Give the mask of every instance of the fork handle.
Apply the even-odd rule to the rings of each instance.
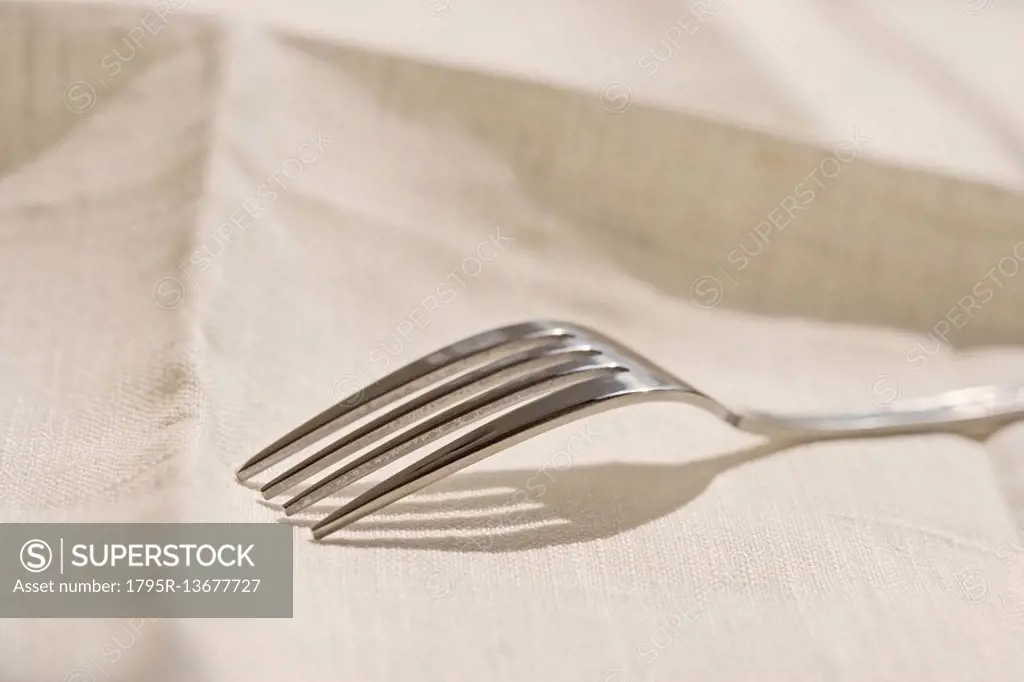
[[[1024,386],[984,386],[947,392],[929,397],[904,401],[900,404],[869,411],[826,414],[786,415],[753,411],[738,413],[730,420],[738,428],[756,434],[780,438],[812,439],[862,437],[927,433],[954,433],[977,439],[986,439],[996,431],[1014,422],[1024,420]]]

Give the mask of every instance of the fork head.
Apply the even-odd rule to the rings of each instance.
[[[270,469],[291,464],[259,487],[266,500],[288,495],[282,506],[287,516],[297,513],[401,458],[409,458],[434,442],[465,428],[469,430],[334,510],[313,526],[313,537],[320,540],[364,516],[505,448],[561,425],[627,403],[672,396],[704,402],[706,410],[725,411],[716,402],[624,346],[585,326],[552,321],[532,321],[493,329],[462,340],[412,362],[361,389],[286,434],[246,461],[236,474],[242,482]],[[318,448],[304,458],[300,452],[322,440]]]

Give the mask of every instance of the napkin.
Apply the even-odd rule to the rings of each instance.
[[[857,192],[901,173],[859,156],[855,130],[844,147],[822,150],[642,106],[615,114],[600,97],[340,46],[262,26],[216,21],[163,5],[162,30],[143,11],[4,6],[5,124],[0,187],[0,353],[3,359],[0,504],[3,521],[280,521],[232,478],[235,467],[276,436],[360,386],[444,344],[492,326],[530,318],[566,318],[602,329],[730,405],[785,411],[864,409],[954,387],[1023,361],[1015,351],[975,351],[968,361],[929,334],[868,327],[868,304],[849,312],[840,303],[881,276],[911,279],[959,246],[941,241],[975,202],[970,188],[950,200],[950,224],[934,229],[933,256],[878,248],[886,237],[840,229],[838,215],[864,225],[871,209],[856,207]],[[984,444],[938,435],[776,447],[682,406],[647,405],[581,420],[509,449],[365,521],[328,544],[311,543],[301,518],[296,526],[294,618],[285,620],[7,620],[0,623],[3,681],[308,679],[378,680],[463,678],[614,681],[679,678],[797,680],[1011,679],[1019,668],[1024,586],[1017,531]],[[841,170],[781,229],[785,201],[827,157]],[[894,288],[885,316],[915,304],[909,327],[928,313],[919,290]],[[999,227],[969,258],[1017,257]],[[783,299],[822,312],[821,319],[773,314]],[[713,160],[736,149],[737,134],[747,145],[746,163]],[[987,307],[1021,305],[1006,285]],[[1017,199],[982,187],[1002,200],[1006,227]],[[765,220],[778,238],[751,237]],[[842,266],[853,254],[876,268]],[[922,173],[920,186],[943,186]]]

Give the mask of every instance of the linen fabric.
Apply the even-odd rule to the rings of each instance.
[[[919,281],[964,293],[1015,247],[1011,225],[1019,197],[861,158],[852,159],[776,239],[751,241],[751,233],[830,151],[639,104],[616,116],[593,94],[488,75],[181,11],[128,59],[123,39],[150,9],[0,5],[0,361],[0,520],[277,521],[280,516],[233,479],[234,468],[284,431],[404,362],[487,327],[533,318],[569,319],[603,329],[727,404],[779,411],[866,409],[973,383],[1024,377],[1024,354],[1011,347],[954,352],[923,333],[959,300],[908,285]],[[57,680],[573,680],[1011,680],[1024,665],[1024,560],[1009,500],[1023,430],[1011,427],[987,444],[951,436],[918,436],[777,448],[679,405],[647,405],[588,418],[516,446],[350,528],[336,542],[317,544],[296,524],[294,618],[285,620],[0,620],[0,679],[6,682]],[[1013,333],[992,316],[1023,304],[1008,274],[1003,287],[962,329],[992,340]],[[964,223],[979,215],[1001,217],[983,237],[966,240]],[[886,216],[878,200],[916,194],[915,209]],[[740,271],[728,255],[743,245],[750,264]],[[871,327],[897,318],[909,331]],[[929,226],[926,217],[940,210],[949,220]],[[872,292],[889,296],[879,314]]]

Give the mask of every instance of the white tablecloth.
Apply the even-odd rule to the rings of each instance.
[[[0,178],[1,519],[13,520],[276,521],[231,475],[234,467],[279,434],[339,398],[351,376],[369,379],[461,336],[518,319],[562,316],[604,329],[726,402],[773,410],[845,409],[1024,374],[1024,355],[1011,348],[952,353],[923,334],[870,327],[883,322],[931,332],[945,318],[950,343],[1009,341],[1020,329],[1020,280],[1015,268],[1021,200],[1012,190],[881,163],[862,150],[857,127],[814,147],[639,103],[617,113],[622,92],[586,93],[378,54],[236,22],[175,15],[129,58],[123,40],[146,13],[41,6],[0,6],[2,111]],[[340,544],[316,545],[296,526],[295,616],[282,621],[1,621],[2,680],[426,680],[1010,680],[1021,671],[1024,580],[1016,527],[1000,486],[1023,431],[1010,428],[988,445],[942,436],[821,444],[775,451],[695,410],[647,405],[570,425],[492,458],[348,532]],[[815,168],[825,173],[815,199],[784,215]],[[424,321],[421,302],[444,284],[456,295]],[[568,440],[583,433],[588,447],[567,457]],[[948,312],[971,293],[980,307]]]

